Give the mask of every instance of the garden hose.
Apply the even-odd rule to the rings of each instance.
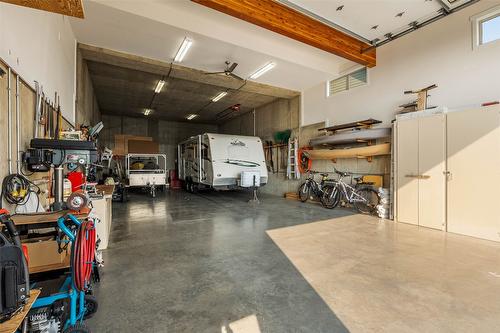
[[[73,280],[75,288],[79,291],[84,291],[88,289],[91,278],[95,256],[96,238],[96,229],[92,220],[85,220],[78,229],[73,247]]]

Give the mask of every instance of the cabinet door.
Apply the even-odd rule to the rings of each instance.
[[[419,198],[418,167],[418,141],[419,123],[418,119],[407,119],[403,120],[399,120],[397,124],[397,215],[397,221],[418,225],[418,216],[419,212],[418,203]]]
[[[449,175],[447,185],[447,217],[448,231],[491,240],[500,241],[500,212],[498,192],[500,185],[500,106],[495,106],[457,112],[452,112],[447,115],[447,158]]]
[[[418,196],[419,208],[419,225],[422,226],[436,229],[445,230],[445,211],[446,201],[445,194],[446,182],[445,177],[446,165],[445,161],[446,157],[445,148],[445,116],[441,114],[419,118],[418,156],[419,180],[419,192]]]

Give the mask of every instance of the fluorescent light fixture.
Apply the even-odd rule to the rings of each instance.
[[[154,91],[156,93],[160,93],[162,89],[166,82],[164,80],[160,80],[160,82],[159,80]]]
[[[251,75],[250,76],[251,79],[256,79],[261,76],[265,73],[270,70],[276,66],[276,64],[272,62],[271,62],[259,69]]]
[[[146,117],[147,116],[150,115],[153,111],[152,109],[145,109],[143,113]]]
[[[195,114],[189,114],[186,118],[187,120],[191,120],[197,117],[199,115]]]
[[[227,95],[227,92],[222,92],[220,93],[212,99],[212,102],[216,102],[223,98],[223,97]]]
[[[192,41],[188,38],[186,37],[183,41],[174,59],[175,62],[182,62],[185,56],[192,44]]]

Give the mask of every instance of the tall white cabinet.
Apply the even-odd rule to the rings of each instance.
[[[446,123],[444,114],[413,114],[397,120],[397,131],[397,195],[397,221],[443,230],[445,226],[445,202],[446,184],[445,177],[446,165],[445,160],[446,152],[445,143]]]
[[[399,116],[396,121],[395,192],[395,216],[397,221],[496,241],[500,241],[500,219],[499,198],[495,195],[500,187],[500,106],[495,106],[435,112],[426,111]]]

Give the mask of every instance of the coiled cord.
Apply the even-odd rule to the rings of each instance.
[[[3,198],[10,204],[15,205],[22,205],[26,203],[30,195],[34,193],[38,196],[40,192],[40,188],[26,177],[20,174],[12,174],[7,176],[3,179],[1,192],[0,193],[0,208],[4,207],[3,206]]]

